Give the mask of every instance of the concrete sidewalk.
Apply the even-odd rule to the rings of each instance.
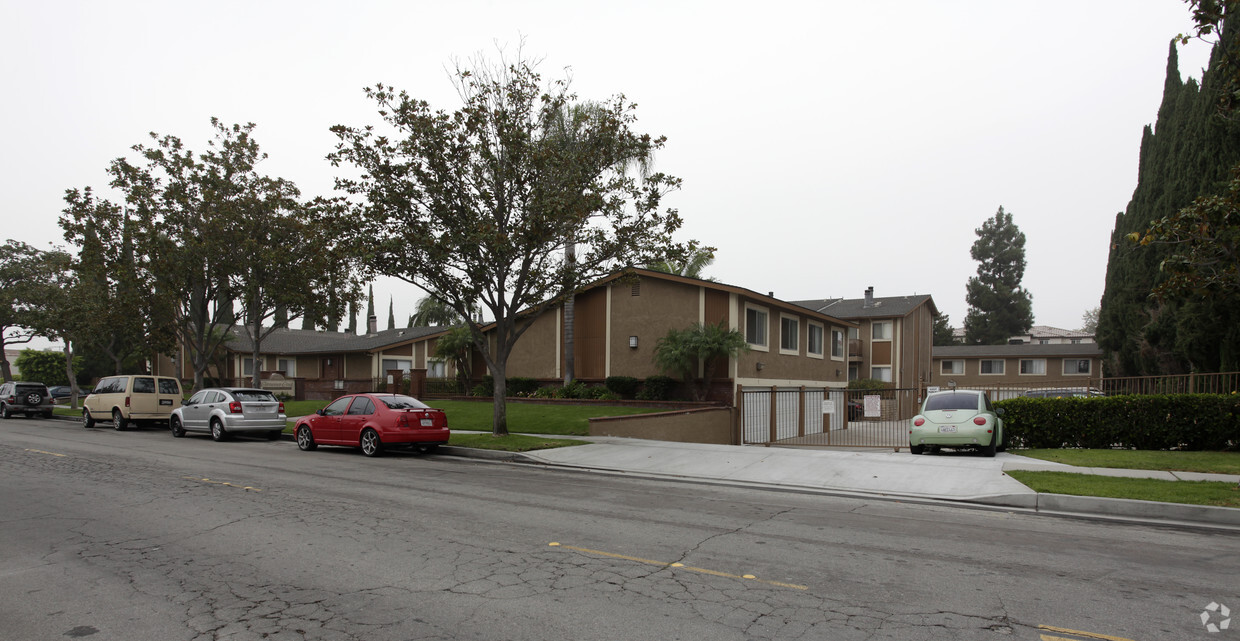
[[[1075,467],[1004,453],[988,459],[968,453],[951,453],[929,456],[880,450],[860,451],[695,444],[606,437],[581,437],[591,444],[516,454],[445,447],[442,453],[485,458],[496,458],[567,468],[635,474],[647,477],[693,480],[849,495],[944,501],[1015,508],[1041,512],[1167,524],[1217,527],[1240,530],[1240,509],[1037,493],[1005,474],[1005,470],[1040,470],[1175,480],[1210,480],[1240,483],[1240,475],[1213,475]]]

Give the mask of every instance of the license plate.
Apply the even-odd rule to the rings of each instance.
[[[172,400],[170,399],[160,399],[159,403],[161,404],[159,405],[172,405]]]
[[[432,427],[434,423],[433,419],[427,418],[422,418],[420,421],[421,426],[426,427]]]
[[[955,426],[939,426],[939,433],[957,433],[957,427]]]

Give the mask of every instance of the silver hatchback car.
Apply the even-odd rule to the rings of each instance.
[[[270,391],[250,388],[207,388],[199,391],[172,412],[169,421],[173,436],[182,438],[188,431],[209,432],[215,441],[226,440],[231,434],[247,433],[252,434],[266,434],[269,439],[278,439],[287,425],[284,405]]]

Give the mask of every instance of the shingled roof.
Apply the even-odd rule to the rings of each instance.
[[[933,305],[930,295],[914,295],[910,296],[881,297],[852,299],[841,298],[793,301],[797,305],[825,314],[844,319],[857,318],[871,318],[902,317],[907,315],[920,305],[928,301]]]
[[[264,354],[300,354],[372,351],[445,331],[450,328],[443,326],[392,329],[365,335],[356,335],[351,333],[282,328],[276,329],[262,340],[261,347]],[[247,353],[252,351],[253,345],[244,327],[233,327],[231,331],[233,338],[227,342],[226,347],[233,352]]]

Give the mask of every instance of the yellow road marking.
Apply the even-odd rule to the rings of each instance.
[[[769,585],[800,590],[808,590],[808,586],[758,579],[753,574],[739,575],[726,573],[708,569],[688,566],[678,563],[672,563],[630,556],[573,546],[563,545],[557,542],[553,542],[548,545],[554,547],[563,547],[567,549],[589,554],[630,561],[644,564],[681,569],[720,577],[755,581]]]
[[[250,491],[261,492],[262,490],[254,487],[237,485],[229,482],[216,481],[206,478],[202,478],[186,476],[182,479],[204,482],[205,483],[221,485]]]
[[[25,451],[49,455],[57,457],[66,457],[67,455],[40,450],[34,449],[25,449]]]
[[[1045,625],[1039,625],[1038,629],[1074,635],[1094,639],[1099,639],[1107,641],[1133,641],[1133,640],[1121,637],[1106,635],[1105,634],[1081,631]],[[1041,635],[1042,639],[1046,641],[1075,641],[1077,640],[1067,639],[1046,635]]]

